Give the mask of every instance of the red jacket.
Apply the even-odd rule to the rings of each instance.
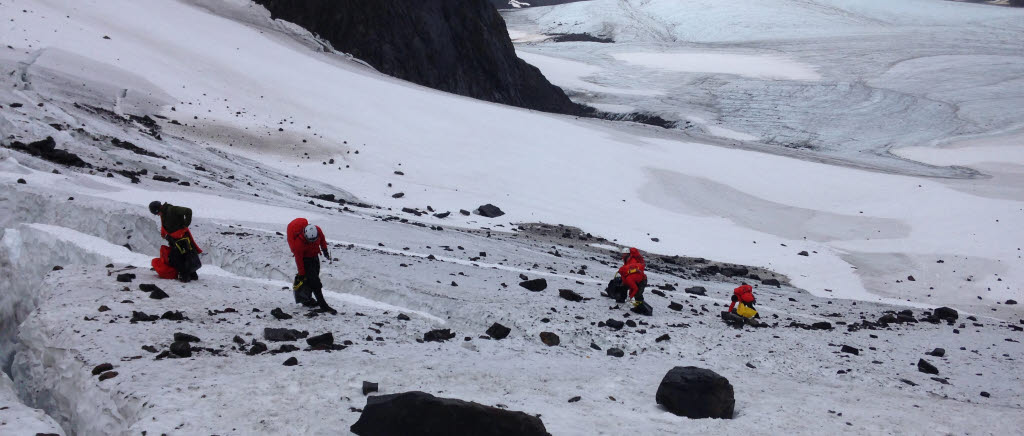
[[[647,279],[645,272],[645,262],[639,251],[635,248],[630,248],[630,254],[625,260],[623,266],[619,268],[618,272],[621,277],[623,282],[629,289],[629,298],[633,298],[639,291],[639,283]]]
[[[754,296],[752,292],[752,286],[744,284],[734,289],[734,293],[738,301],[734,301],[730,304],[729,309],[730,313],[732,311],[737,302],[742,302],[747,305],[754,304],[755,300]]]
[[[305,271],[303,262],[303,258],[312,257],[317,257],[322,252],[326,253],[328,249],[325,237],[323,232],[317,225],[318,235],[317,240],[311,242],[306,240],[303,232],[305,228],[309,223],[307,219],[303,218],[298,218],[289,223],[286,234],[288,241],[289,247],[294,255],[299,275],[305,275]]]

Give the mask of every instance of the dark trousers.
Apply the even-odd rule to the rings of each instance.
[[[320,279],[320,263],[318,255],[313,257],[307,257],[303,258],[303,263],[305,271],[305,280],[303,284],[297,292],[297,299],[303,301],[312,300],[322,308],[330,308],[323,295],[322,290],[322,283]]]

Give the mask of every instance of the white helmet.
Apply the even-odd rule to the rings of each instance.
[[[319,236],[319,232],[316,226],[312,224],[308,224],[303,230],[304,236],[307,240],[311,242],[316,240]]]
[[[622,247],[619,253],[620,255],[624,256],[629,255],[631,250],[630,247]]]

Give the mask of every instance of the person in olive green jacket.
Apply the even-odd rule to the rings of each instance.
[[[197,246],[189,229],[192,219],[192,212],[190,208],[154,201],[149,204],[149,209],[152,214],[160,216],[161,224],[161,236],[167,240],[171,249],[168,263],[178,271],[178,279],[184,282],[198,279],[197,270],[202,266],[198,255],[203,251]]]

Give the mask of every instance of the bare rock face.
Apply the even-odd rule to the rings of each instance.
[[[282,19],[299,25],[329,41],[335,49],[351,54],[386,74],[436,89],[483,100],[555,113],[580,114],[585,110],[570,100],[561,89],[550,83],[539,70],[517,57],[502,17],[488,0],[466,0],[457,2],[446,0],[256,0],[258,4],[267,8],[275,19]]]

